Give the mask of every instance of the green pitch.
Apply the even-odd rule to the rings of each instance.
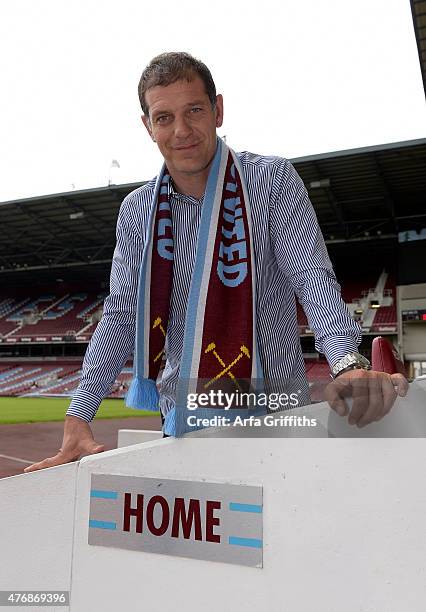
[[[62,421],[70,402],[70,398],[6,397],[0,397],[0,424],[28,423],[50,421]],[[108,399],[103,401],[97,413],[96,418],[106,419],[115,418],[153,416],[159,414],[151,411],[134,410],[126,408],[123,400]]]

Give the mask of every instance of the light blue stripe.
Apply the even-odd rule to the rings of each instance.
[[[149,350],[148,343],[149,338],[145,338],[144,320],[145,314],[145,308],[149,308],[150,304],[145,305],[145,286],[146,282],[151,280],[150,275],[151,270],[149,270],[147,265],[149,256],[149,250],[154,239],[153,235],[157,208],[157,201],[159,192],[161,188],[162,180],[165,168],[165,163],[162,168],[157,178],[151,203],[149,215],[145,235],[145,246],[140,267],[137,306],[136,328],[135,341],[134,364],[134,376],[142,379],[149,376],[149,372],[144,372],[144,351]]]
[[[117,499],[118,495],[118,493],[113,491],[93,490],[91,490],[91,494],[90,496],[94,498]]]
[[[246,512],[255,513],[262,513],[262,507],[261,505],[249,504],[244,504],[240,503],[230,502],[229,505],[229,510],[234,511]]]
[[[253,308],[256,309],[258,288],[256,280],[256,271],[257,269],[255,247],[254,249],[256,227],[254,227],[254,222],[253,218],[254,210],[250,199],[245,204],[249,211],[251,220],[250,243],[250,251],[251,265],[254,282],[252,282],[253,302]],[[260,394],[264,392],[264,376],[263,369],[260,357],[259,346],[259,337],[257,325],[257,318],[255,314],[255,323],[256,327],[254,341],[254,357],[256,366],[256,379],[253,383],[255,392]],[[235,172],[237,169],[241,179],[247,180],[247,176],[237,155],[232,150],[233,163],[234,172],[233,176],[235,179]],[[240,198],[237,198],[237,204],[240,204]],[[269,285],[269,280],[267,280],[265,285]],[[248,194],[248,189],[246,184],[247,196]],[[243,193],[245,192],[243,184]],[[275,351],[272,348],[272,353]]]
[[[222,152],[222,143],[218,138],[216,153],[212,163],[207,182],[200,224],[196,256],[188,301],[186,317],[183,353],[180,367],[181,377],[185,382],[189,382],[191,371],[195,331],[195,325],[198,309],[198,305],[203,275],[206,249],[211,222],[211,218],[216,190],[217,184],[217,179],[220,167]],[[184,399],[184,406],[186,406],[187,396],[186,392],[181,394]]]
[[[197,316],[199,299],[203,275],[206,251],[217,184],[217,180],[221,164],[223,147],[222,142],[218,137],[216,151],[208,176],[201,216],[195,261],[186,312],[185,327],[182,356],[180,366],[180,380],[177,387],[176,407],[174,424],[176,429],[172,434],[178,436],[191,429],[188,425],[186,419],[188,414],[187,405],[188,390],[191,373],[195,332],[195,324]]]
[[[231,536],[229,538],[229,544],[233,545],[250,547],[257,548],[262,548],[263,543],[262,540],[258,539],[250,538],[243,538],[239,537]]]
[[[96,528],[111,530],[115,530],[116,528],[116,523],[114,522],[101,521],[97,520],[90,519],[89,522],[89,527]]]

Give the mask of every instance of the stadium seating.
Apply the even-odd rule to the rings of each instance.
[[[53,376],[57,376],[62,372],[62,367],[47,366],[42,364],[40,365],[25,365],[21,366],[0,380],[0,395],[3,396],[22,395],[27,390],[43,383],[41,382]]]
[[[97,323],[97,322],[89,324],[88,325],[79,331],[76,337],[77,339],[82,341],[90,339],[93,334],[95,329],[96,329]]]
[[[377,331],[386,331],[381,329],[383,327],[392,327],[392,329],[395,329],[397,324],[397,316],[396,309],[395,305],[387,307],[382,307],[378,310],[376,315],[374,321],[373,329]]]
[[[394,279],[388,277],[383,293],[384,303],[377,310],[373,322],[372,331],[377,332],[384,332],[388,331],[396,332],[397,328],[396,288],[396,284]]]
[[[88,340],[93,332],[100,317],[99,311],[106,295],[105,291],[95,294],[79,292],[71,294],[49,294],[18,300],[9,297],[0,302],[0,336],[3,342],[9,343],[38,341],[39,342],[47,342],[66,339],[78,339],[78,336],[84,334],[84,341]]]
[[[298,301],[296,299],[298,327],[299,332],[300,336],[306,334],[308,329],[309,329],[309,324],[305,313],[302,307]]]
[[[24,360],[18,365],[12,361],[4,362],[0,368],[0,396],[71,396],[78,386],[81,375],[81,359],[77,359],[71,362],[67,359],[57,358],[53,363],[47,363],[42,360],[35,361],[30,359]],[[132,365],[130,361],[123,369],[113,386],[109,398],[125,398],[132,376]]]
[[[46,396],[50,395],[59,396],[70,396],[77,387],[81,376],[81,369],[73,369],[69,371],[62,371],[60,377],[48,384],[36,390],[31,390],[23,395],[27,396]]]

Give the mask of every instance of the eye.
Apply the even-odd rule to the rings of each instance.
[[[194,114],[199,112],[202,111],[202,108],[198,107],[192,107],[190,112]]]
[[[166,123],[169,118],[169,115],[160,115],[155,119],[155,123],[157,124],[161,124]]]

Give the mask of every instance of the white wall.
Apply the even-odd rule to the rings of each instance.
[[[71,567],[77,468],[77,462],[28,474],[23,474],[0,480],[0,590],[71,590]],[[36,610],[67,611],[68,607],[22,607],[23,610]],[[22,609],[20,605],[13,610]]]
[[[153,440],[162,439],[163,436],[162,431],[145,430],[123,429],[118,430],[118,437],[117,448],[119,448],[135,444],[147,442]]]
[[[423,611],[426,598],[426,582],[424,578],[426,492],[419,470],[426,457],[425,440],[383,439],[189,439],[154,442],[118,451],[108,457],[95,456],[82,460],[79,472],[71,612],[147,609],[153,612],[196,610],[207,612],[226,610],[305,612],[312,609],[330,612],[369,610],[380,612]],[[264,485],[264,568],[258,569],[87,545],[90,479],[91,472],[122,474]]]
[[[426,598],[426,584],[423,575],[426,535],[423,525],[426,508],[426,490],[419,479],[419,467],[426,459],[425,439],[327,439],[256,438],[204,437],[205,431],[180,440],[168,439],[135,446],[83,459],[79,468],[71,612],[88,612],[98,605],[104,612],[115,611],[119,605],[128,610],[145,607],[152,612],[198,610],[201,606],[204,612],[243,609],[248,612],[292,610],[298,612],[314,609],[329,612],[357,612],[361,610],[382,612],[423,611]],[[87,545],[90,479],[93,472],[244,484],[264,485],[264,568],[259,569]],[[382,424],[384,435],[403,434],[405,421],[407,435],[413,434],[413,422],[420,417],[417,435],[426,435],[426,420],[423,416],[426,394],[420,386],[412,386],[408,397],[397,404],[387,424]],[[333,422],[326,406],[308,407],[308,414],[318,413],[322,422]],[[407,421],[410,410],[413,418]]]

